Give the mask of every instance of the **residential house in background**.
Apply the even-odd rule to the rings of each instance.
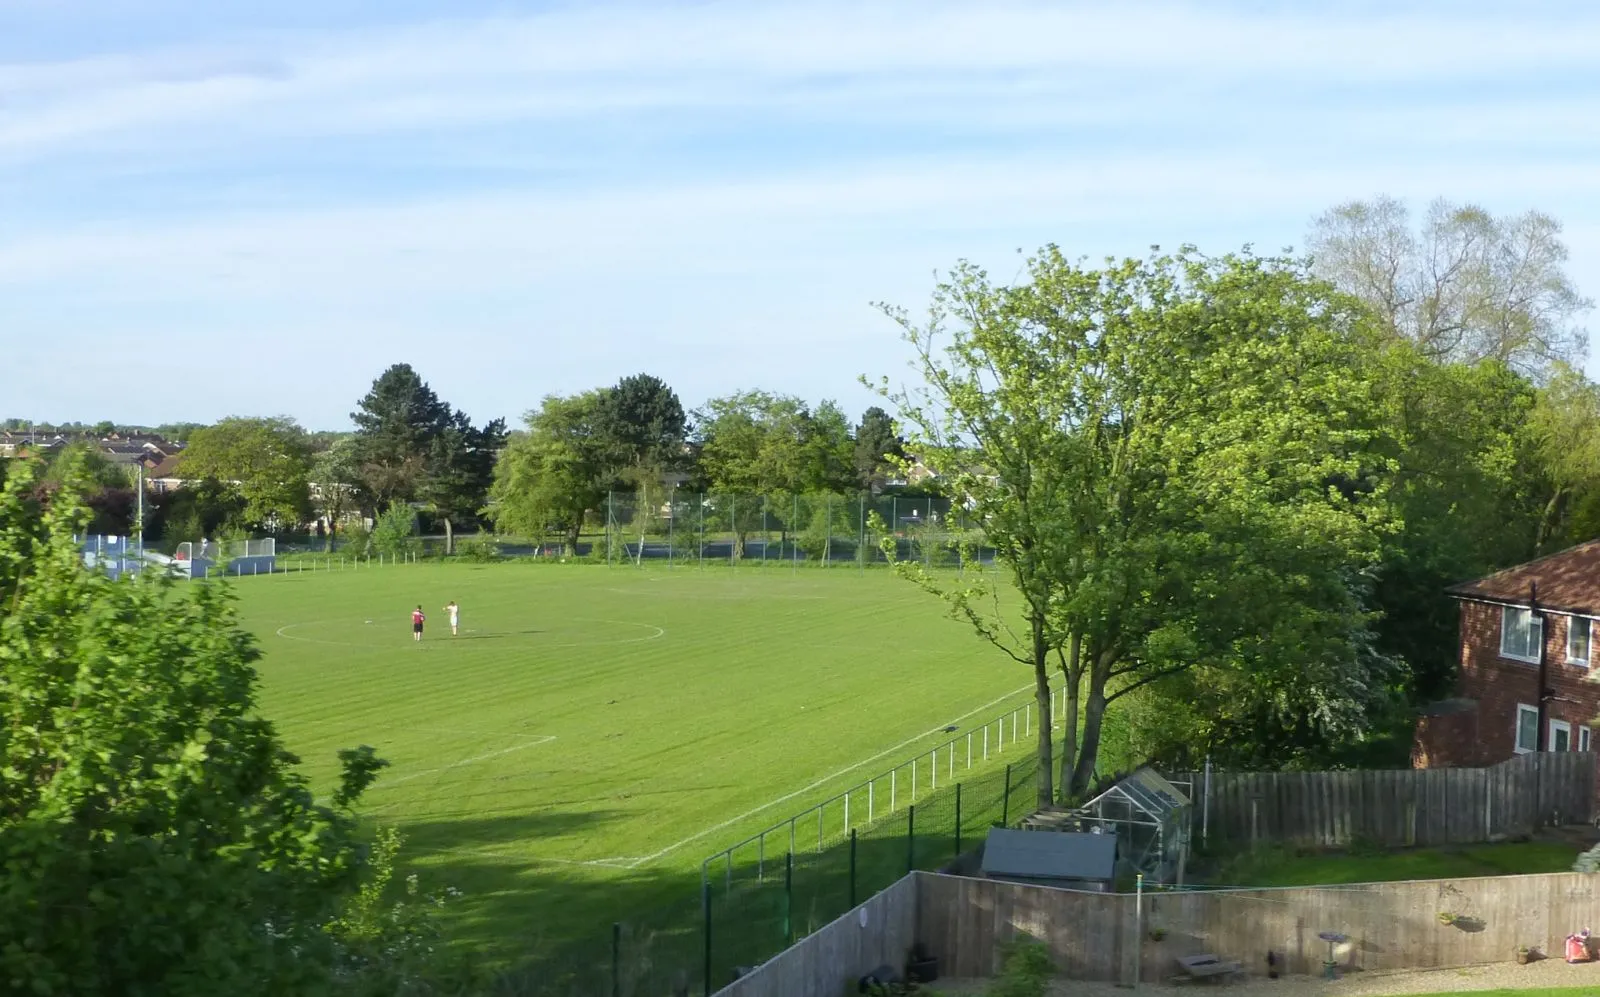
[[[1417,725],[1412,754],[1414,767],[1488,766],[1534,751],[1589,751],[1593,746],[1593,730],[1600,715],[1600,682],[1593,677],[1595,639],[1600,637],[1600,540],[1595,540],[1447,590],[1460,603],[1460,670],[1456,697],[1425,710]],[[1545,677],[1544,700],[1547,713],[1541,726],[1540,701],[1541,656]]]

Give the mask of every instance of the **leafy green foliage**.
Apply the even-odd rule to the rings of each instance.
[[[1310,724],[1325,738],[1362,732],[1384,695],[1388,662],[1370,651],[1369,577],[1388,524],[1386,427],[1377,412],[1377,376],[1361,310],[1312,279],[1294,261],[1182,254],[1085,270],[1050,248],[1029,262],[1027,283],[998,288],[978,269],[962,265],[939,289],[925,326],[891,309],[914,349],[925,385],[908,393],[890,393],[917,454],[969,505],[1022,598],[1025,634],[1013,634],[980,579],[952,586],[908,563],[900,569],[942,596],[984,636],[1033,668],[1041,717],[1049,707],[1048,657],[1058,657],[1067,694],[1061,781],[1067,796],[1086,788],[1095,769],[1105,712],[1110,703],[1198,668],[1237,677],[1234,695],[1255,690],[1250,705],[1257,723]],[[1040,797],[1048,803],[1050,744],[1042,733]]]
[[[303,430],[289,418],[231,418],[195,431],[179,462],[179,474],[188,479],[221,482],[236,490],[242,500],[241,518],[252,526],[275,530],[297,528],[310,514],[309,474],[311,467],[311,448]]]
[[[328,520],[330,532],[330,551],[336,546],[335,537],[342,527],[346,516],[354,509],[355,491],[359,485],[360,477],[356,442],[352,437],[334,441],[314,458],[310,475],[317,488],[316,505]]]
[[[905,457],[904,442],[898,435],[892,417],[880,407],[874,406],[867,409],[855,430],[853,444],[853,461],[857,487],[874,495],[880,493]]]
[[[495,469],[490,510],[500,531],[543,538],[554,533],[564,533],[569,557],[576,554],[576,544],[586,516],[600,505],[614,477],[614,452],[599,430],[605,398],[600,391],[570,397],[548,396],[539,410],[526,414],[527,431],[513,435]]]
[[[502,559],[500,547],[494,536],[489,534],[477,534],[464,539],[457,545],[456,553],[462,560],[474,563],[491,563]]]
[[[665,382],[648,374],[638,374],[621,379],[617,384],[601,393],[595,418],[596,432],[610,450],[624,480],[636,485],[645,483],[643,478],[659,476],[661,472],[679,467],[684,463],[687,434],[687,418],[679,398]]]
[[[492,478],[495,453],[505,441],[505,421],[496,419],[475,428],[466,414],[445,404],[408,364],[395,364],[382,373],[351,417],[357,426],[353,456],[363,498],[371,510],[390,508],[397,502],[420,501],[432,509],[449,531],[475,520],[485,501]]]
[[[416,537],[416,513],[410,506],[402,503],[395,503],[381,513],[371,531],[370,546],[373,551],[392,558],[414,554],[418,548]]]
[[[1044,997],[1055,972],[1048,949],[1042,941],[1024,933],[1012,937],[1001,945],[1001,971],[999,976],[986,990],[987,997]]]
[[[13,988],[39,994],[311,994],[335,992],[338,979],[352,976],[335,935],[325,930],[364,878],[367,853],[349,809],[383,763],[366,747],[343,754],[344,774],[334,807],[319,806],[269,723],[257,715],[254,641],[238,628],[228,589],[210,584],[115,582],[84,568],[72,536],[88,517],[77,496],[84,479],[68,464],[62,489],[42,504],[31,496],[35,467],[10,467],[0,501],[0,732],[0,863],[8,870],[0,885],[0,972]]]

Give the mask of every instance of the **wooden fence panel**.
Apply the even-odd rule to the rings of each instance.
[[[1570,752],[1524,755],[1488,769],[1445,769],[1342,772],[1211,773],[1210,799],[1206,800],[1205,773],[1180,773],[1195,788],[1196,832],[1208,827],[1207,841],[1240,844],[1276,842],[1310,847],[1347,847],[1359,838],[1388,847],[1479,843],[1527,831],[1550,822],[1583,823],[1595,819],[1596,754]]]

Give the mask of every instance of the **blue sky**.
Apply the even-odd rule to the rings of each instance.
[[[1571,272],[1584,294],[1600,298],[1600,16],[1596,4],[1380,4],[937,2],[547,4],[326,0],[234,5],[175,0],[0,0],[0,416],[150,422],[286,413],[314,428],[345,428],[354,402],[385,365],[405,360],[474,418],[517,417],[546,394],[573,392],[643,370],[666,378],[689,405],[751,386],[862,408],[872,400],[855,375],[903,377],[907,352],[872,300],[923,308],[936,271],[967,257],[1009,278],[1022,249],[1053,242],[1090,258],[1192,242],[1209,251],[1300,246],[1311,217],[1340,201],[1388,192],[1420,208],[1436,195],[1509,213],[1538,207],[1565,222]]]

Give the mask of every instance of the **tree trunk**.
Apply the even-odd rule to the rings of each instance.
[[[446,515],[443,520],[446,536],[446,542],[445,555],[449,556],[453,554],[453,533],[451,519]]]
[[[1045,638],[1044,621],[1042,615],[1036,612],[1032,621],[1032,651],[1036,689],[1036,700],[1039,713],[1037,743],[1038,761],[1037,784],[1037,807],[1042,810],[1054,804],[1052,755],[1053,747],[1050,723],[1051,701],[1049,667],[1049,648]]]
[[[567,531],[565,548],[566,556],[576,558],[578,555],[577,547],[581,529],[581,523],[567,527]]]
[[[1536,557],[1542,554],[1545,546],[1553,532],[1555,524],[1564,495],[1562,489],[1556,489],[1554,493],[1544,508],[1537,526],[1534,547],[1534,553]]]
[[[1076,760],[1082,671],[1081,664],[1081,636],[1075,633],[1070,640],[1068,653],[1062,665],[1064,694],[1063,713],[1063,734],[1059,781],[1063,802],[1068,802]]]
[[[1103,719],[1107,705],[1105,690],[1109,667],[1102,668],[1097,661],[1090,674],[1090,684],[1084,710],[1083,733],[1082,741],[1075,767],[1070,795],[1076,797],[1086,792],[1093,782],[1096,766]]]

